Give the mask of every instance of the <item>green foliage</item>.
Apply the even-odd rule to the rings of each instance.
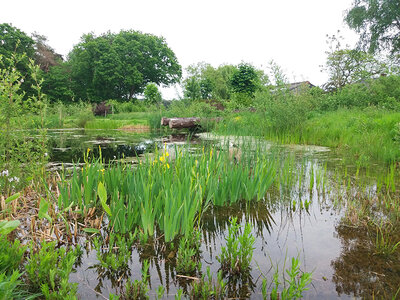
[[[27,34],[10,24],[2,23],[0,26],[0,54],[3,58],[0,62],[0,69],[9,69],[16,68],[15,72],[22,74],[24,79],[20,84],[20,89],[25,92],[27,97],[33,93],[31,86],[33,83],[31,75],[30,60],[34,58],[35,51],[34,47],[35,41],[27,35]],[[14,61],[14,57],[20,57],[19,61]]]
[[[119,113],[141,112],[144,112],[148,110],[149,106],[144,103],[145,102],[139,101],[123,101],[123,102],[115,100],[108,100],[107,103],[111,108],[112,112],[116,114]]]
[[[115,272],[128,268],[128,263],[131,256],[131,249],[137,233],[131,234],[126,238],[120,235],[110,234],[108,244],[108,250],[103,251],[101,242],[97,238],[93,240],[94,247],[97,252],[97,258],[100,263],[101,267],[109,270]]]
[[[129,31],[121,31],[117,34],[109,32],[96,37],[92,34],[84,35],[81,39],[80,43],[75,46],[69,55],[69,63],[71,67],[71,77],[75,85],[73,89],[77,98],[90,100],[98,102],[109,99],[131,99],[135,95],[143,92],[146,85],[150,82],[167,85],[177,82],[181,76],[181,68],[173,52],[167,45],[163,38],[131,30]]]
[[[194,117],[192,116],[201,117],[215,117],[219,116],[223,113],[217,110],[216,107],[207,102],[203,101],[199,101],[191,102],[183,100],[177,101],[172,101],[170,106],[168,110],[166,111],[165,115],[171,117]]]
[[[201,265],[198,261],[200,252],[201,240],[201,232],[198,230],[192,233],[188,233],[188,238],[185,237],[180,240],[179,246],[176,258],[176,272],[182,275],[192,276],[196,274],[196,270],[201,269]]]
[[[21,280],[19,280],[22,274],[20,273],[16,270],[14,270],[11,275],[7,275],[6,273],[0,273],[0,299],[4,300],[9,299],[29,299],[29,294],[21,289],[21,284],[22,284]]]
[[[201,99],[202,96],[200,83],[199,83],[197,79],[194,76],[189,78],[184,81],[184,94],[185,98],[192,100],[197,100]]]
[[[256,70],[252,65],[244,63],[238,64],[237,70],[234,71],[230,80],[230,85],[233,93],[240,94],[244,94],[250,96],[251,98],[254,97],[255,92],[260,88],[260,79],[259,75]]]
[[[188,76],[183,83],[183,88],[185,97],[192,100],[197,99],[210,99],[225,100],[230,99],[231,94],[230,87],[230,80],[236,68],[234,65],[222,65],[217,68],[212,67],[210,64],[203,63],[199,63],[195,65],[192,65],[187,68]]]
[[[390,50],[393,54],[400,52],[400,42],[399,37],[400,29],[398,23],[400,12],[399,2],[396,0],[377,0],[373,1],[365,0],[356,0],[351,8],[347,12],[345,19],[350,28],[354,29],[360,36],[359,44],[371,52],[374,52],[385,49]]]
[[[226,289],[227,285],[223,280],[222,271],[218,272],[217,277],[217,282],[214,282],[209,267],[207,267],[206,275],[204,274],[199,281],[193,281],[192,286],[189,292],[189,297],[191,300],[195,300],[199,299],[204,300],[212,299],[215,300],[219,300],[226,299]]]
[[[283,300],[298,299],[303,297],[302,293],[307,290],[308,290],[307,285],[311,284],[312,278],[312,273],[305,272],[301,274],[300,267],[300,263],[298,258],[292,258],[291,264],[290,268],[286,270],[287,276],[288,274],[288,279],[285,278],[285,286],[280,292],[278,287],[282,284],[279,279],[279,271],[277,268],[273,276],[273,285],[269,298],[267,291],[267,283],[265,279],[263,279],[262,288],[263,299],[268,300],[266,299],[276,300],[281,299]]]
[[[71,68],[68,63],[62,63],[55,66],[50,67],[48,71],[43,74],[43,91],[48,95],[50,102],[54,103],[60,101],[65,104],[73,102],[75,99],[75,94],[73,90],[73,83],[71,80]]]
[[[77,285],[69,282],[69,275],[71,272],[76,259],[75,253],[72,251],[68,251],[64,248],[56,249],[56,245],[55,242],[42,242],[41,247],[37,253],[31,246],[29,258],[25,267],[30,289],[33,292],[42,292],[46,299],[76,299]]]
[[[132,166],[121,163],[117,163],[106,168],[99,160],[88,162],[82,167],[76,167],[68,180],[64,179],[59,185],[60,194],[59,207],[68,207],[72,205],[82,211],[89,207],[100,207],[101,203],[97,202],[96,188],[101,181],[107,189],[107,204],[110,208],[109,225],[115,232],[126,233],[137,227],[143,231],[144,237],[153,236],[156,227],[164,233],[165,242],[171,242],[177,234],[185,235],[193,230],[193,224],[201,218],[203,212],[211,203],[215,205],[224,205],[244,199],[250,201],[256,199],[262,199],[275,178],[275,162],[260,150],[241,155],[240,163],[233,164],[228,149],[217,154],[212,149],[202,150],[196,158],[186,149],[175,149],[175,160],[171,162],[169,152],[165,148],[162,153],[155,152],[155,157],[146,157],[133,171]],[[232,171],[225,176],[227,167]],[[235,189],[230,188],[235,185]]]
[[[306,122],[303,130],[301,140],[310,144],[323,145],[334,148],[363,164],[377,160],[388,163],[396,161],[400,159],[400,150],[395,141],[395,129],[400,117],[400,113],[389,112],[372,108],[361,110],[357,109],[349,110],[343,109],[329,113],[325,113],[321,115],[317,115]]]
[[[95,116],[94,118],[93,112],[89,109],[85,109],[87,110],[83,110],[77,114],[76,124],[79,128],[85,128],[86,124],[90,121],[94,120]]]
[[[384,62],[380,61],[374,56],[365,52],[358,50],[345,48],[343,49],[340,42],[340,37],[334,35],[330,37],[328,36],[330,50],[326,52],[327,56],[326,66],[323,66],[322,71],[326,71],[329,77],[328,81],[325,85],[325,89],[330,90],[335,90],[340,89],[349,84],[358,82],[362,82],[375,76],[384,73],[388,73],[388,68]]]
[[[152,83],[148,83],[150,84],[147,84],[145,89],[144,92],[145,101],[149,104],[160,105],[162,101],[162,97],[161,94],[158,89],[156,84]]]
[[[45,128],[45,120],[47,103],[45,95],[42,95],[40,81],[38,77],[39,69],[31,64],[28,65],[31,71],[31,78],[33,82],[31,89],[35,91],[36,95],[32,94],[24,100],[24,93],[20,88],[25,79],[16,67],[24,56],[14,56],[8,60],[0,55],[0,62],[6,60],[9,66],[8,68],[0,69],[0,171],[0,190],[7,195],[13,191],[22,187],[29,181],[33,179],[38,180],[43,175],[44,167],[47,162],[46,154],[47,150],[47,140]],[[39,115],[39,122],[36,129],[39,129],[39,136],[35,139],[31,139],[31,133],[25,130],[27,126],[22,115],[29,112]]]
[[[6,235],[0,231],[0,273],[4,273],[7,275],[11,275],[14,271],[19,269],[20,265],[22,262],[27,248],[26,246],[22,246],[19,240],[16,240],[12,243],[8,241]]]
[[[266,124],[272,131],[279,132],[284,132],[300,130],[303,126],[314,106],[314,102],[315,100],[311,93],[310,89],[306,88],[297,93],[290,92],[284,88],[273,93],[268,90],[256,93],[254,101],[257,108],[263,112],[268,123]]]
[[[136,279],[133,283],[131,280],[128,280],[125,293],[121,296],[121,299],[126,300],[145,300],[149,299],[148,293],[149,289],[148,286],[149,276],[148,271],[149,267],[149,263],[146,259],[143,263],[142,270],[142,278],[140,281]]]
[[[233,275],[238,275],[245,276],[249,274],[251,267],[251,262],[253,254],[254,249],[255,237],[251,233],[251,224],[246,224],[242,233],[240,232],[241,226],[235,222],[237,222],[237,218],[231,218],[230,223],[228,237],[225,238],[226,242],[226,247],[221,247],[221,255],[217,259],[221,265],[221,269],[226,273]]]

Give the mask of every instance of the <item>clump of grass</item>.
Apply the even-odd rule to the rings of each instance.
[[[231,218],[230,223],[228,237],[226,237],[226,247],[221,247],[221,255],[216,259],[220,262],[222,271],[231,275],[244,275],[249,274],[251,267],[251,262],[253,254],[254,249],[255,237],[251,233],[251,224],[246,224],[242,233],[241,232],[241,226],[237,222],[237,218]]]
[[[207,267],[206,275],[204,274],[199,280],[195,280],[192,284],[191,288],[188,294],[190,299],[193,300],[201,299],[202,300],[209,300],[207,299],[219,300],[226,299],[226,284],[223,279],[223,275],[221,271],[217,273],[217,282],[214,283],[209,267]],[[181,297],[177,298],[180,299]]]
[[[145,300],[149,299],[148,293],[149,289],[148,284],[149,276],[148,271],[149,267],[149,263],[146,259],[143,263],[142,272],[142,279],[140,280],[136,280],[133,282],[129,279],[127,283],[125,292],[121,295],[120,299],[125,300]]]
[[[382,224],[375,224],[376,230],[375,246],[376,252],[374,252],[378,255],[387,256],[385,257],[390,256],[394,254],[400,246],[400,240],[394,240],[393,236],[394,234],[393,230],[391,225],[387,225],[380,223]]]
[[[106,251],[103,251],[99,239],[95,238],[93,241],[94,246],[97,252],[97,258],[103,268],[116,272],[117,271],[128,268],[128,263],[131,256],[131,249],[136,235],[136,231],[134,235],[130,234],[130,236],[126,238],[120,235],[116,234],[110,234],[109,236],[108,247]]]

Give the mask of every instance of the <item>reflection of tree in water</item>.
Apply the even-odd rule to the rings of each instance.
[[[335,272],[333,276],[333,281],[336,285],[336,290],[339,296],[343,294],[369,299],[374,297],[378,299],[392,299],[400,285],[400,259],[399,255],[395,254],[391,257],[386,257],[374,254],[374,244],[373,246],[374,237],[369,236],[371,233],[366,230],[339,225],[336,229],[343,246],[341,256],[331,262],[331,264]]]

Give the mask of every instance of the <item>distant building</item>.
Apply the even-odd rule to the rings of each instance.
[[[312,88],[316,86],[312,84],[308,81],[304,81],[302,82],[290,83],[288,86],[288,90],[294,93],[298,93],[302,91],[303,89],[308,88]]]
[[[279,91],[283,91],[287,92],[288,91],[297,94],[301,92],[303,90],[310,89],[316,86],[312,84],[308,81],[304,81],[302,82],[298,82],[286,84],[285,86],[279,88],[272,86],[272,88],[270,90],[271,93],[274,94]]]

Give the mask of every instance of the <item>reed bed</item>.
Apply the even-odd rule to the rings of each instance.
[[[178,234],[185,235],[193,229],[193,224],[198,224],[203,213],[210,205],[221,206],[234,203],[240,200],[255,201],[263,199],[276,178],[278,162],[269,154],[263,153],[261,149],[250,150],[241,148],[234,155],[227,145],[218,147],[203,147],[194,153],[188,148],[173,148],[175,159],[171,158],[167,149],[157,150],[153,156],[148,155],[135,166],[120,162],[116,162],[106,167],[100,159],[94,160],[89,159],[89,151],[83,167],[75,166],[69,179],[63,178],[59,185],[60,196],[58,200],[59,207],[75,207],[83,213],[93,207],[102,208],[107,213],[109,229],[119,233],[127,233],[138,227],[144,236],[154,236],[156,227],[163,232],[165,241],[169,242]],[[101,192],[103,185],[106,195],[102,197]]]

